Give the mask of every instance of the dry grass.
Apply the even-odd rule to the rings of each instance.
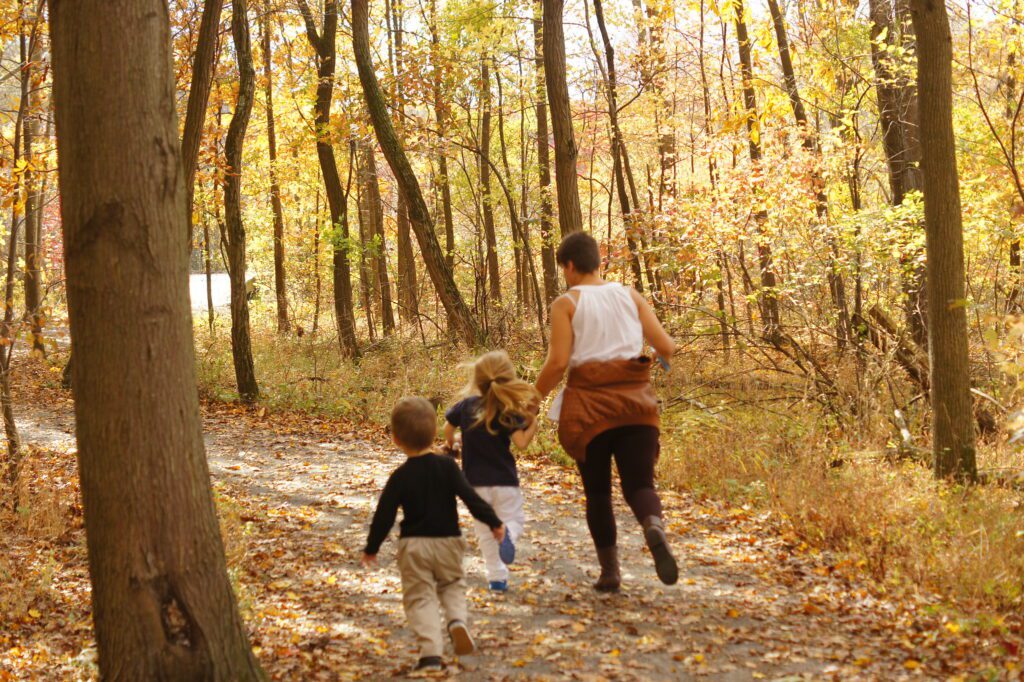
[[[814,548],[834,553],[837,561],[858,565],[884,589],[929,589],[948,597],[999,609],[1021,606],[1024,581],[1024,532],[1020,517],[1024,496],[1013,489],[991,485],[967,489],[934,481],[926,465],[893,457],[898,436],[889,419],[895,399],[910,402],[907,417],[917,445],[928,443],[923,405],[908,400],[913,393],[893,366],[870,363],[859,371],[861,391],[853,363],[830,367],[854,417],[835,417],[800,379],[766,369],[751,352],[727,361],[707,349],[686,353],[669,378],[658,375],[659,392],[666,400],[660,473],[661,484],[773,510],[781,531]],[[419,394],[450,402],[465,380],[457,365],[471,353],[442,346],[425,349],[418,339],[396,338],[372,348],[357,364],[340,361],[333,338],[281,337],[272,332],[256,331],[254,349],[265,404],[273,408],[306,410],[384,424],[393,402],[403,394]],[[208,397],[233,399],[233,372],[224,328],[211,342],[205,330],[197,328],[201,389]],[[980,445],[979,460],[983,467],[1018,465],[1019,454],[1001,438]],[[531,451],[568,465],[551,428],[542,431]],[[537,370],[542,356],[525,341],[511,349],[526,376]]]

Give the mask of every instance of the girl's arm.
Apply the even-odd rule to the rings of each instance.
[[[538,430],[539,420],[534,416],[526,428],[513,432],[510,437],[515,446],[522,450],[526,450]]]
[[[447,445],[451,450],[454,446],[454,440],[457,428],[450,423],[446,421],[445,423],[444,436]]]
[[[670,363],[677,347],[674,341],[667,333],[646,299],[635,290],[631,290],[632,297],[637,306],[640,320],[645,338],[655,350],[667,363]]]

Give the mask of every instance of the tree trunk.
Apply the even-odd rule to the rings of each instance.
[[[887,162],[892,206],[900,206],[908,193],[922,188],[919,166],[921,158],[920,137],[917,130],[917,95],[912,82],[901,74],[907,55],[897,56],[895,47],[914,47],[914,35],[904,36],[909,27],[898,16],[889,0],[869,0],[869,14],[871,22],[871,57],[876,80],[876,94],[883,137],[883,149]],[[914,340],[923,346],[927,346],[926,293],[923,268],[916,264],[918,253],[908,251],[902,254],[905,315]]]
[[[359,152],[357,140],[354,138],[350,140],[350,166],[355,163],[358,175],[356,186],[357,211],[360,243],[359,254],[359,266],[361,303],[364,310],[368,332],[371,343],[376,341],[376,331],[374,315],[374,303],[375,295],[371,271],[372,255],[368,258],[369,249],[372,242],[372,238],[369,233],[370,227],[363,196],[364,181],[363,176],[364,171],[358,156]]]
[[[199,150],[215,68],[215,61],[223,0],[205,0],[203,10],[197,43],[192,65],[190,86],[182,142],[182,161],[184,172],[187,203],[187,250],[191,254],[192,244],[193,220],[192,212],[195,178],[197,171]]]
[[[771,248],[763,229],[768,217],[767,209],[762,206],[755,208],[755,219],[759,232],[757,245],[761,284],[760,289],[760,303],[764,336],[771,340],[777,339],[781,332],[781,320],[778,301],[777,282]],[[758,174],[761,161],[760,128],[753,82],[751,48],[744,15],[745,11],[742,0],[734,7],[738,48],[741,70],[744,106],[746,111],[749,148],[751,163]],[[759,203],[763,201],[760,188],[756,188],[755,201]]]
[[[933,446],[936,477],[976,480],[975,438],[970,387],[970,375],[967,326],[962,221],[952,116],[952,41],[945,4],[928,0],[912,0],[911,8],[918,49],[918,86],[920,94],[920,137],[929,141],[921,149],[926,234],[929,337],[933,417]]]
[[[17,501],[13,497],[21,460],[21,444],[13,411],[13,400],[10,381],[11,363],[15,341],[14,317],[15,274],[17,269],[19,218],[18,202],[14,202],[12,206],[5,279],[3,323],[0,329],[0,399],[7,446],[7,454],[5,472],[5,481],[12,496],[13,508],[17,509]],[[20,161],[22,125],[27,112],[28,104],[27,98],[22,97],[19,104],[14,131],[13,156],[13,165],[16,169]],[[20,191],[19,178],[15,175],[12,195],[17,196]]]
[[[332,235],[337,229],[347,238],[347,196],[342,187],[330,131],[330,121],[336,65],[336,36],[338,20],[337,0],[325,0],[322,36],[318,31],[306,0],[299,0],[299,6],[304,18],[308,39],[317,56],[318,68],[318,84],[316,94],[316,148],[331,217]],[[339,338],[342,355],[346,357],[356,357],[359,353],[355,330],[350,267],[347,254],[348,245],[345,239],[333,239],[333,261],[336,267],[333,281],[335,286],[335,305],[338,312]]]
[[[272,54],[269,22],[266,17],[270,10],[269,3],[265,0],[261,17],[263,62],[265,86],[267,131],[267,138],[270,166],[269,172],[271,201],[274,223],[274,261],[277,326],[279,334],[287,332],[290,327],[287,309],[287,300],[284,237],[284,219],[280,187],[276,169],[277,151],[273,98]]]
[[[255,72],[253,64],[246,4],[246,0],[233,0],[231,25],[239,77],[238,93],[234,112],[228,128],[225,144],[226,177],[224,182],[225,210],[225,233],[222,238],[227,248],[231,294],[231,334],[233,359],[238,393],[243,402],[255,402],[259,397],[251,346],[247,284],[246,234],[241,211],[241,189],[242,157],[245,135],[252,109],[255,87]]]
[[[548,306],[558,295],[559,284],[555,254],[550,185],[551,185],[549,152],[549,137],[543,50],[543,26],[541,18],[535,16],[533,20],[535,57],[536,89],[536,105],[538,168],[541,198],[540,212],[541,254],[545,296],[545,301]]]
[[[800,96],[790,51],[784,17],[777,0],[767,0],[773,22],[784,79],[785,87],[802,140],[802,146],[812,155],[815,165],[811,172],[811,180],[815,196],[815,206],[817,218],[825,223],[822,228],[829,231],[828,240],[828,277],[830,293],[836,312],[836,331],[838,348],[842,349],[851,336],[849,314],[846,298],[845,287],[838,265],[838,245],[828,226],[828,202],[825,190],[825,182],[820,173],[821,152],[817,137],[809,124],[803,102]]]
[[[25,314],[30,323],[33,352],[45,354],[42,332],[43,324],[40,259],[41,213],[42,209],[39,190],[39,179],[33,167],[34,141],[36,130],[38,99],[33,82],[34,62],[37,53],[39,16],[35,16],[31,22],[28,36],[21,30],[20,43],[22,63],[21,74],[21,97],[26,103],[25,114],[22,118],[23,133],[22,138],[25,167],[23,179],[25,187],[25,261],[24,280]]]
[[[228,578],[203,442],[196,386],[191,317],[187,293],[186,200],[174,106],[170,27],[167,6],[163,1],[85,0],[51,3],[52,62],[70,323],[74,347],[73,383],[79,466],[92,587],[92,608],[101,678],[109,680],[264,680],[251,650]],[[124,125],[124,112],[132,112],[134,125]]]
[[[480,105],[481,109],[481,128],[479,152],[480,156],[479,172],[481,185],[483,225],[486,242],[486,257],[489,285],[489,295],[493,302],[501,303],[500,273],[495,230],[493,199],[491,188],[490,152],[491,142],[491,92],[489,58],[485,55],[481,61]]]
[[[614,183],[625,225],[627,243],[630,253],[630,262],[636,287],[640,292],[644,291],[641,267],[636,240],[637,226],[634,212],[636,207],[630,205],[630,197],[627,191],[625,176],[624,143],[618,121],[617,80],[613,47],[606,27],[601,0],[593,0],[597,22],[602,39],[606,64],[606,69],[604,73],[612,140],[611,141]],[[648,284],[653,288],[655,283],[649,279]]]
[[[432,222],[416,176],[398,138],[388,114],[387,107],[373,68],[369,37],[367,0],[352,0],[353,47],[360,79],[371,120],[380,146],[409,205],[410,219],[428,272],[444,308],[455,322],[466,345],[475,346],[481,339],[478,327],[463,299],[446,264],[443,253],[438,243]]]
[[[563,23],[564,0],[543,0],[543,53],[545,78],[550,109],[555,151],[555,174],[560,228],[563,237],[583,229],[582,217],[578,191],[576,162],[578,151],[574,138],[570,105],[566,76],[566,62]]]
[[[361,156],[363,175],[363,192],[369,227],[370,238],[374,243],[374,259],[377,284],[381,299],[383,333],[386,337],[395,331],[395,321],[392,303],[384,227],[382,199],[380,193],[373,142],[364,142]]]

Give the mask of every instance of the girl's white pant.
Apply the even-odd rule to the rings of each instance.
[[[513,542],[517,544],[523,532],[525,521],[521,489],[513,486],[483,486],[475,488],[476,492],[493,507],[498,517],[504,524]],[[488,581],[506,581],[509,576],[509,568],[500,560],[498,544],[488,526],[474,519],[474,524],[486,566]]]

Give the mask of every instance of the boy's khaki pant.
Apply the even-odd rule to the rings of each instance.
[[[442,656],[444,648],[443,632],[439,610],[439,602],[444,611],[446,625],[454,620],[467,621],[467,612],[463,566],[466,543],[462,537],[411,537],[401,539],[398,546],[397,563],[401,574],[404,608],[409,626],[416,635],[420,651],[420,657]]]

